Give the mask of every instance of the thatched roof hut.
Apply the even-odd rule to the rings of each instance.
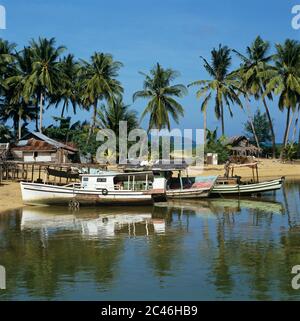
[[[254,157],[258,157],[262,150],[259,148],[250,143],[249,139],[245,136],[241,135],[239,136],[234,136],[227,139],[224,144],[230,148],[231,154],[229,160],[232,163],[241,164],[245,164],[253,162],[254,158]]]

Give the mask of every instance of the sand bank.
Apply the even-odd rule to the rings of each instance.
[[[282,163],[278,161],[268,160],[263,159],[259,163],[259,175],[261,179],[268,179],[285,176],[288,180],[295,179],[300,180],[300,162],[290,163]],[[23,206],[21,195],[20,187],[19,183],[5,183],[2,185],[0,185],[0,212],[3,212],[12,209],[18,208]],[[211,166],[205,166],[203,171],[198,168],[190,167],[188,172],[190,176],[203,175],[207,176],[212,175],[218,175],[223,176],[224,172],[224,165]],[[251,169],[245,168],[240,168],[235,171],[236,175],[239,175],[243,177],[251,177],[252,173]]]

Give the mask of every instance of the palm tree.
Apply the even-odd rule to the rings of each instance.
[[[184,110],[181,104],[180,104],[172,97],[182,97],[187,94],[187,90],[185,86],[181,84],[171,85],[171,84],[179,75],[179,73],[171,69],[165,69],[161,67],[158,62],[155,67],[151,68],[150,75],[140,73],[145,76],[144,85],[144,89],[136,92],[133,96],[133,101],[139,98],[150,99],[141,117],[141,121],[148,113],[150,116],[148,130],[155,128],[159,130],[166,128],[170,129],[170,115],[177,124],[179,119],[179,117],[184,115]]]
[[[117,135],[119,132],[119,121],[127,121],[127,127],[128,131],[138,128],[137,112],[134,110],[129,110],[130,106],[124,104],[122,97],[120,97],[115,101],[109,102],[106,107],[103,103],[98,110],[98,115],[100,127],[104,129],[112,129]]]
[[[282,111],[286,109],[287,110],[286,125],[284,134],[283,147],[281,153],[281,159],[283,156],[284,150],[287,145],[288,141],[291,124],[291,112],[294,112],[300,101],[300,44],[298,41],[287,39],[284,44],[277,44],[276,47],[277,53],[274,55],[275,67],[270,70],[260,73],[267,81],[266,89],[263,96],[265,96],[273,92],[279,96],[279,109]]]
[[[91,57],[90,62],[82,61],[82,67],[80,72],[82,100],[82,105],[89,109],[93,105],[93,115],[87,140],[89,140],[95,128],[99,101],[104,99],[108,102],[112,103],[116,97],[120,97],[123,92],[123,89],[120,82],[117,80],[119,69],[123,66],[121,62],[114,60],[112,55],[103,53],[96,53]]]
[[[15,136],[19,139],[21,139],[22,135],[22,129],[26,127],[31,120],[34,119],[35,115],[35,111],[27,104],[22,101],[22,103],[13,103],[14,96],[7,103],[1,104],[0,113],[0,119],[5,122],[6,122],[10,119],[14,120],[13,121],[13,127],[15,132]],[[23,121],[23,126],[22,124]]]
[[[33,63],[32,64],[32,73],[28,76],[24,85],[24,98],[28,101],[34,96],[36,96],[39,102],[40,110],[39,109],[40,116],[39,131],[42,132],[44,103],[46,99],[58,90],[62,77],[65,77],[60,70],[60,63],[59,58],[61,54],[66,48],[62,46],[56,47],[54,38],[48,39],[44,38],[40,38],[37,42],[33,39],[30,43],[32,54]]]
[[[79,102],[79,96],[78,92],[79,88],[79,82],[78,78],[80,65],[79,62],[75,61],[74,55],[70,54],[63,58],[60,64],[60,68],[63,76],[60,80],[60,84],[58,89],[51,96],[49,102],[49,106],[54,104],[56,108],[62,103],[61,118],[64,118],[64,113],[69,110],[69,105],[72,105],[73,113],[76,114],[76,108]]]
[[[114,101],[110,102],[106,105],[102,104],[98,110],[97,114],[99,127],[103,129],[108,129],[112,130],[119,139],[120,133],[119,125],[120,121],[127,121],[127,128],[128,132],[135,129],[139,126],[138,122],[137,113],[135,110],[131,110],[129,105],[125,105],[121,96]],[[117,157],[118,159],[119,150],[120,146],[117,138],[116,144]]]
[[[13,119],[14,127],[15,131],[18,132],[18,138],[21,139],[22,121],[24,122],[23,127],[30,121],[36,117],[36,112],[33,105],[34,104],[32,100],[28,101],[24,98],[24,87],[27,80],[32,71],[32,53],[31,49],[26,47],[20,52],[16,53],[15,58],[16,62],[14,65],[12,73],[6,80],[5,83],[7,87],[4,103],[2,104],[1,117],[4,120]]]
[[[202,112],[206,113],[207,106],[212,97],[214,96],[215,104],[215,114],[217,119],[221,119],[222,133],[223,137],[225,135],[224,112],[224,102],[227,107],[232,118],[233,114],[231,108],[231,104],[236,103],[242,108],[244,108],[240,100],[239,95],[238,81],[233,75],[228,73],[231,62],[230,49],[226,46],[219,45],[218,49],[214,48],[211,52],[211,63],[201,56],[204,63],[204,67],[212,78],[211,80],[201,80],[193,82],[188,86],[192,86],[196,85],[201,87],[197,92],[197,98],[205,97],[201,105]]]
[[[14,53],[16,46],[17,45],[13,43],[9,43],[8,41],[0,39],[0,92],[1,96],[3,94],[3,90],[7,89],[7,87],[5,84],[5,80],[11,72],[13,67],[13,65],[15,58]]]
[[[271,68],[269,64],[273,56],[268,54],[270,47],[269,42],[265,41],[259,36],[258,36],[251,45],[252,46],[246,48],[246,55],[242,54],[236,50],[233,50],[238,56],[242,61],[242,65],[236,72],[239,76],[241,83],[241,88],[245,95],[246,101],[250,101],[249,96],[253,96],[257,100],[262,99],[263,104],[267,115],[270,128],[271,134],[273,153],[273,158],[277,157],[276,156],[276,143],[275,134],[274,130],[273,123],[267,103],[266,98],[263,94],[266,88],[266,81],[260,75]],[[272,95],[273,94],[269,93],[267,98],[272,99]],[[255,131],[255,127],[253,130]]]

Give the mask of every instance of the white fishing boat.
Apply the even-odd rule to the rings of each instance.
[[[277,178],[272,180],[262,181],[259,180],[258,169],[258,163],[250,163],[248,164],[229,164],[226,168],[226,173],[225,177],[219,177],[214,186],[212,190],[210,195],[214,196],[221,195],[245,195],[258,194],[266,192],[274,191],[282,188],[284,181],[284,177]],[[240,176],[234,176],[234,169],[243,167],[247,167],[252,169],[252,178],[248,180],[242,180]]]
[[[74,183],[62,186],[48,184],[21,182],[22,197],[24,204],[31,205],[68,205],[76,207],[80,205],[101,205],[105,204],[114,205],[151,204],[157,199],[160,200],[165,198],[166,180],[162,177],[154,175],[153,172],[129,173],[104,172],[100,174],[87,174],[81,175],[81,183]]]

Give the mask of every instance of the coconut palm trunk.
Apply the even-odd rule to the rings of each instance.
[[[224,116],[224,111],[223,104],[221,104],[221,120],[222,132],[222,136],[225,136],[225,131]]]
[[[246,100],[246,105],[248,114],[248,118],[250,123],[254,138],[255,138],[256,144],[259,149],[260,147],[259,141],[258,139],[255,128],[253,121],[253,118],[251,114],[251,108],[249,104],[249,102],[250,101]]]
[[[37,133],[39,130],[39,126],[38,122],[40,121],[38,121],[39,117],[39,113],[38,100],[35,104],[35,129]]]
[[[300,108],[298,108],[298,109],[294,125],[292,138],[292,142],[295,143],[296,139],[296,137],[298,126],[299,118]]]
[[[89,130],[87,141],[87,143],[89,142],[91,137],[94,132],[96,124],[97,114],[97,100],[96,100],[93,105],[93,111],[92,120]]]
[[[40,96],[40,119],[39,128],[39,132],[42,133],[43,119],[43,93],[41,93]]]
[[[283,159],[284,154],[284,150],[287,145],[289,135],[289,131],[291,122],[291,116],[290,118],[291,111],[291,107],[288,107],[287,112],[286,122],[286,126],[284,134],[283,145],[281,151],[280,158]]]
[[[206,134],[207,130],[207,113],[205,109],[203,112],[203,122],[204,138],[204,146],[206,146],[206,142],[207,132]]]
[[[275,134],[274,130],[273,123],[268,106],[267,105],[265,98],[263,98],[263,102],[267,116],[269,123],[271,133],[272,145],[272,152],[273,158],[276,158],[276,141]]]
[[[22,139],[21,138],[22,125],[21,121],[22,123],[21,114],[19,111],[18,126],[18,140]]]

